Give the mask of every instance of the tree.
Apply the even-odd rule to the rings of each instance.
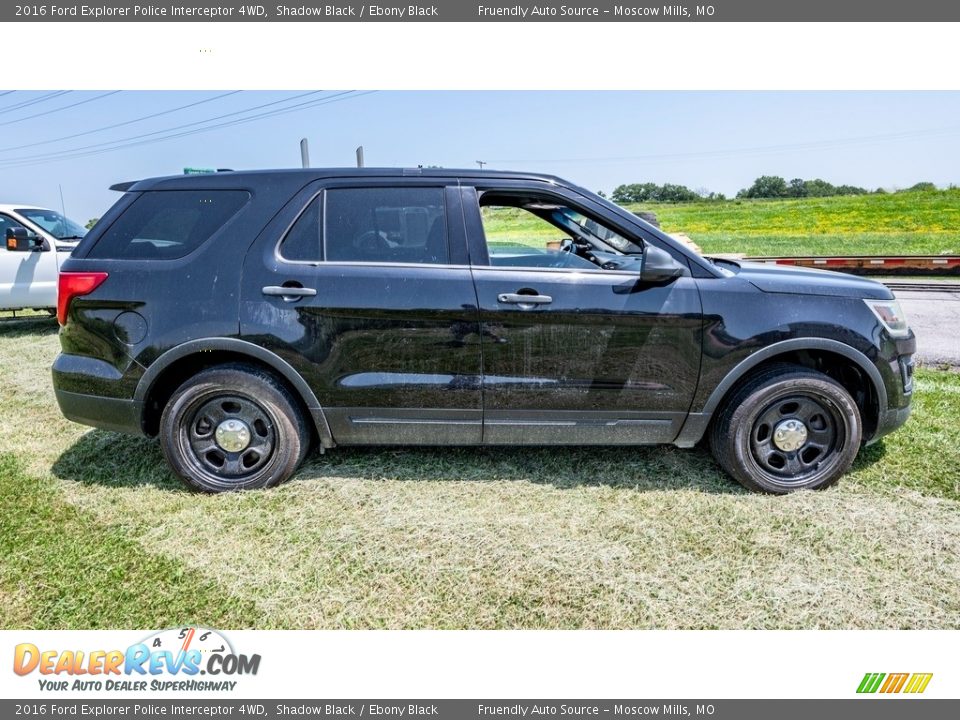
[[[805,181],[806,197],[828,197],[836,194],[836,187],[827,181],[817,178],[817,179]]]
[[[801,178],[794,178],[789,183],[787,190],[787,196],[797,198],[806,197],[808,193],[806,186],[806,182]]]
[[[611,198],[614,202],[621,204],[647,202],[671,202],[678,203],[698,201],[701,196],[686,186],[668,183],[661,186],[654,183],[635,183],[622,185],[614,189]]]
[[[685,186],[674,184],[665,184],[659,188],[657,200],[664,202],[690,202],[698,200],[699,196],[694,192]]]
[[[93,218],[89,219],[85,226],[88,230],[92,229],[94,226],[99,220],[99,218]]]
[[[847,185],[842,185],[835,188],[835,195],[860,195],[867,194],[870,192],[862,187]]]
[[[740,191],[737,197],[752,198],[781,198],[787,196],[787,184],[783,177],[776,176],[761,176],[755,180],[751,187]]]
[[[597,193],[598,196],[602,198],[607,198],[607,196],[605,192],[601,190],[598,190]]]
[[[654,200],[659,186],[653,183],[635,183],[631,184],[620,185],[614,189],[611,198],[614,202],[622,204],[629,203],[644,202]]]
[[[909,191],[924,192],[933,191],[937,189],[934,183],[930,182],[918,182],[913,186],[907,189]]]

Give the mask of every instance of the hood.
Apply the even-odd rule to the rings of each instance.
[[[740,268],[739,277],[749,282],[763,292],[776,293],[832,296],[877,299],[891,299],[895,296],[887,287],[877,281],[837,272],[791,266],[784,266],[764,263],[738,262]]]

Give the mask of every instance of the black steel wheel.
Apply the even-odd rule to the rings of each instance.
[[[308,447],[309,433],[296,401],[282,383],[272,376],[256,368],[242,365],[224,365],[205,370],[181,385],[168,403],[161,417],[160,438],[164,453],[172,469],[192,486],[208,492],[219,492],[272,486],[288,478],[302,461]]]
[[[722,467],[743,485],[751,489],[780,494],[802,489],[819,489],[834,483],[849,469],[861,445],[862,425],[858,406],[845,388],[824,374],[796,366],[774,366],[748,380],[728,400],[713,424],[710,441],[713,454]]]

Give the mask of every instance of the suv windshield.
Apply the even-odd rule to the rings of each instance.
[[[53,210],[30,208],[25,209],[17,209],[16,212],[41,228],[57,239],[63,240],[82,239],[88,231],[84,227]]]

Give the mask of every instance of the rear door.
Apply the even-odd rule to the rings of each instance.
[[[691,276],[656,285],[641,283],[638,270],[605,269],[570,252],[564,231],[541,218],[563,213],[577,217],[596,233],[623,237],[641,247],[649,241],[627,227],[612,225],[599,206],[579,194],[551,185],[508,180],[467,186],[464,179],[463,202],[481,318],[483,354],[484,443],[644,444],[670,442],[676,437],[688,411],[697,384],[700,362],[702,316],[698,289]]]
[[[482,440],[479,322],[469,264],[457,182],[412,177],[315,182],[299,194],[261,234],[245,260],[241,294],[241,335],[279,354],[302,374],[320,400],[337,444],[476,444]]]

